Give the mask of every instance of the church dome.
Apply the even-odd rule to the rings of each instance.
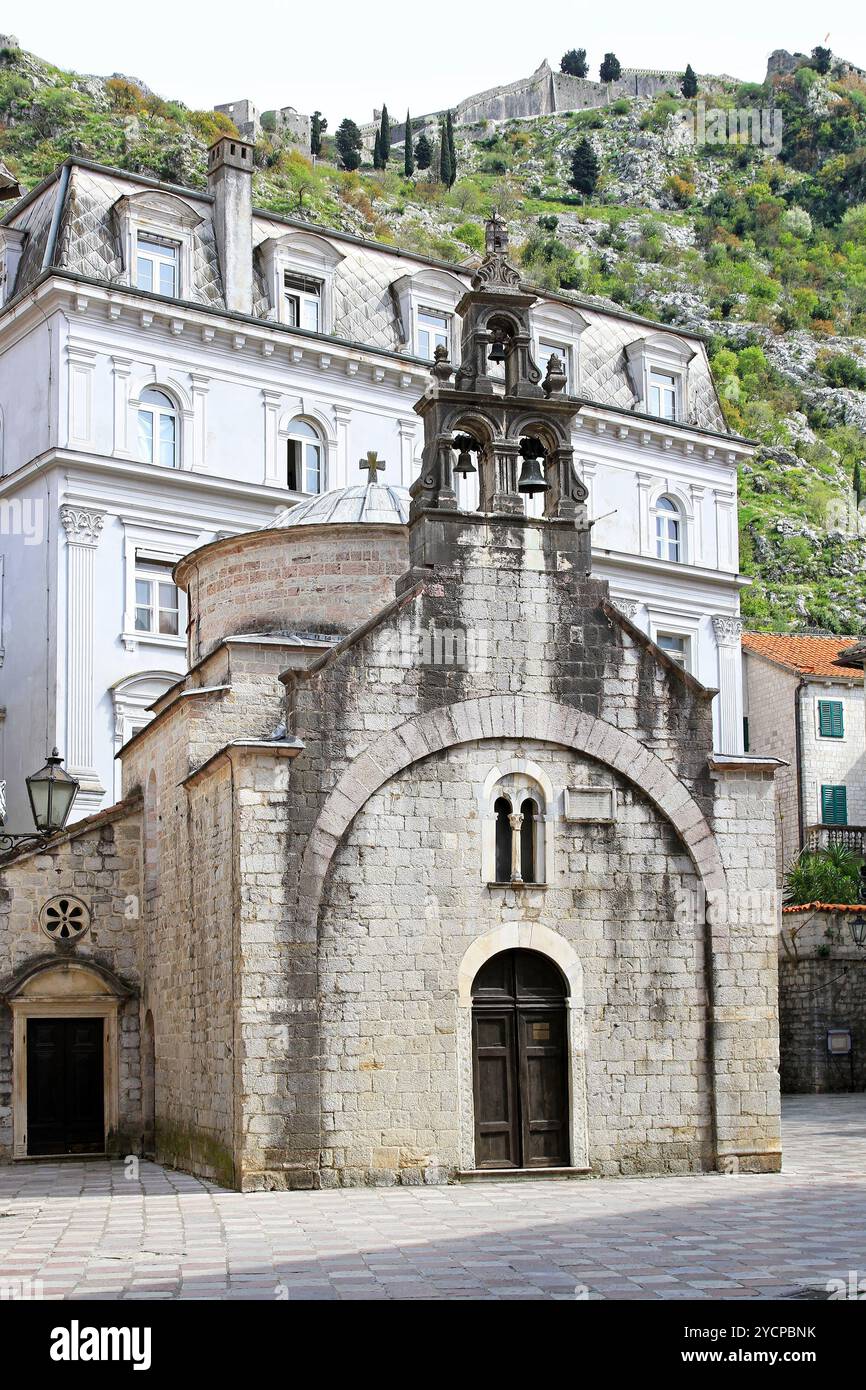
[[[265,529],[283,529],[301,526],[320,525],[367,524],[404,526],[408,523],[410,499],[409,490],[402,487],[370,482],[337,489],[317,495],[286,509],[278,514]]]

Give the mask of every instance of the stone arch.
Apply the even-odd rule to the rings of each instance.
[[[322,808],[312,832],[301,864],[300,899],[312,923],[316,923],[324,882],[334,854],[348,826],[372,794],[414,762],[459,744],[487,739],[528,738],[559,744],[614,768],[647,797],[680,837],[707,897],[725,892],[726,874],[712,829],[688,788],[658,755],[615,725],[564,705],[527,696],[488,696],[461,702],[414,717],[376,741],[349,764]]]
[[[507,922],[475,940],[465,952],[457,971],[457,1032],[461,1162],[469,1170],[475,1166],[474,1138],[475,1132],[472,1045],[472,987],[479,970],[489,960],[503,951],[523,949],[536,951],[554,962],[563,975],[567,988],[565,1001],[568,1027],[567,1043],[571,1166],[578,1169],[589,1169],[586,1075],[585,1012],[584,979],[582,962],[571,944],[556,931],[541,922]]]

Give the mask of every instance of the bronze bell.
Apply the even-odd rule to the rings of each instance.
[[[541,441],[532,435],[522,439],[520,443],[520,453],[523,461],[517,487],[519,492],[531,495],[549,490],[549,484],[544,476],[543,461],[545,457],[545,448]]]
[[[506,359],[506,353],[503,333],[501,329],[493,329],[494,340],[490,349],[489,356],[490,363],[503,363]]]
[[[540,493],[549,490],[550,485],[544,475],[541,458],[536,457],[523,459],[521,470],[517,484],[518,492],[528,494]]]
[[[469,435],[457,435],[453,441],[453,447],[458,450],[458,460],[454,467],[454,473],[464,476],[477,471],[471,457],[471,450],[477,448],[476,441]]]

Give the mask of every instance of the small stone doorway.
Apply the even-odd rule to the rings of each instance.
[[[475,1162],[478,1169],[519,1169],[569,1166],[566,985],[557,967],[539,952],[512,949],[493,956],[476,974],[472,990],[473,1075],[475,1110]]]
[[[29,1017],[26,1026],[27,1069],[27,1156],[36,1156],[104,1153],[105,1147],[103,1018]]]

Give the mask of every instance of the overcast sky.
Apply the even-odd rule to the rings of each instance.
[[[664,5],[626,0],[585,8],[542,0],[469,0],[406,4],[398,0],[307,0],[302,4],[261,0],[246,5],[233,0],[120,5],[116,0],[43,0],[0,27],[16,34],[22,46],[63,67],[104,75],[117,71],[138,77],[159,94],[202,108],[248,96],[261,110],[290,104],[305,112],[322,109],[333,130],[344,114],[365,121],[384,99],[394,117],[438,109],[485,88],[523,77],[547,57],[555,67],[566,48],[586,47],[593,77],[604,52],[613,49],[624,66],[682,70],[688,61],[699,72],[728,73],[749,81],[763,80],[767,55],[773,48],[808,51],[828,38],[833,50],[866,68],[866,36],[862,0],[763,0],[665,0]]]

